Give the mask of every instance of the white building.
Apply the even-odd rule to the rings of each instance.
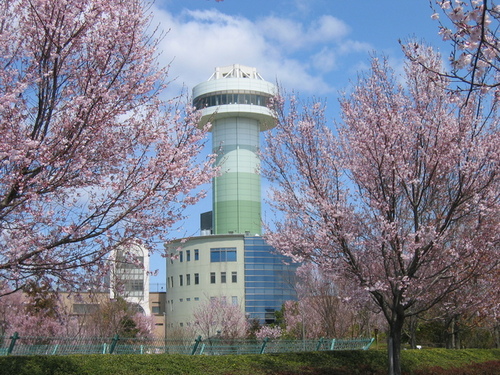
[[[136,306],[140,312],[148,316],[151,315],[149,296],[149,252],[145,247],[135,244],[115,251],[112,255],[111,260],[113,264],[111,272],[110,294],[110,298],[122,297],[128,302]]]

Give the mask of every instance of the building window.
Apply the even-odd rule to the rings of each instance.
[[[235,271],[234,270],[231,274],[232,283],[237,283],[237,272]]]
[[[236,296],[232,296],[232,305],[237,306],[238,304],[238,297]]]
[[[171,264],[173,264],[174,254],[172,253],[170,253],[170,260]]]
[[[190,279],[190,274],[187,274],[186,277],[186,284],[188,287],[191,283],[191,279],[190,281],[191,277]]]
[[[124,289],[128,296],[133,296],[137,297],[138,296],[142,296],[144,293],[144,281],[142,280],[126,280],[124,283]]]
[[[179,258],[180,262],[183,262],[183,251],[180,251],[179,254]]]
[[[183,286],[183,275],[179,275],[179,286]]]
[[[194,297],[194,301],[199,301],[199,297]]]
[[[258,91],[249,91],[245,93],[242,93],[238,91],[230,90],[223,90],[221,91],[213,92],[197,97],[193,103],[196,109],[202,109],[207,107],[231,104],[240,104],[264,106],[268,106],[270,98],[268,94]]]
[[[236,253],[236,249],[237,248],[234,247],[230,248],[213,248],[210,250],[211,262],[235,262],[237,259]]]
[[[186,260],[188,263],[191,259],[191,252],[190,250],[186,250]]]
[[[160,306],[152,306],[152,314],[159,315],[161,314],[160,310]]]
[[[226,272],[221,272],[221,283],[226,283]]]
[[[211,284],[215,284],[216,282],[216,276],[215,272],[211,272],[210,276],[210,280]]]
[[[197,261],[199,260],[199,249],[195,249],[194,252],[194,260]]]
[[[187,297],[189,298],[186,298],[187,303],[188,302],[191,301],[191,298]]]
[[[200,274],[196,273],[194,275],[194,284],[197,285],[199,284],[199,275]]]

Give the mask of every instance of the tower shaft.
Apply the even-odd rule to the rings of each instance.
[[[209,80],[198,85],[193,89],[194,105],[202,111],[201,126],[208,122],[212,123],[213,143],[213,150],[217,155],[216,165],[220,168],[220,175],[213,180],[213,234],[242,234],[261,235],[261,181],[259,173],[260,163],[259,153],[260,132],[274,127],[275,119],[268,105],[269,99],[275,95],[274,85],[264,81],[254,68],[237,65],[218,68]]]
[[[213,183],[213,194],[214,230],[215,234],[232,233],[238,233],[261,234],[261,184],[258,172],[260,165],[258,153],[260,127],[257,120],[243,117],[219,119],[214,122],[213,135],[213,147],[218,156],[216,163],[222,173],[219,177],[215,177]]]

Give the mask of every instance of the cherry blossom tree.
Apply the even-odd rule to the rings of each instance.
[[[240,306],[226,303],[226,297],[213,297],[202,303],[194,310],[193,315],[194,320],[190,326],[194,334],[201,335],[206,339],[217,337],[229,339],[245,337],[248,329],[248,323],[244,313]]]
[[[203,196],[203,192],[191,191],[212,178],[212,158],[199,159],[207,128],[197,129],[198,114],[190,108],[182,106],[180,101],[164,101],[161,96],[167,84],[167,68],[158,66],[156,48],[162,35],[147,33],[150,27],[147,7],[139,0],[20,0],[2,2],[0,6],[0,211],[0,278],[8,281],[13,292],[34,276],[65,282],[75,287],[92,279],[104,267],[103,260],[112,249],[137,242],[154,250],[155,241],[165,241],[169,228],[182,218],[182,210]]]
[[[439,33],[445,41],[451,42],[452,51],[449,57],[452,69],[445,74],[456,83],[458,89],[472,91],[493,91],[497,101],[500,96],[500,45],[498,35],[500,23],[500,5],[495,4],[496,0],[430,0],[431,7],[435,10],[431,17],[439,23]],[[418,49],[411,48],[406,51],[409,56],[417,61],[422,57]]]
[[[361,331],[370,331],[369,321],[374,313],[368,314],[368,323],[359,319],[364,316],[363,312],[367,311],[366,307],[370,302],[368,298],[356,290],[356,285],[347,285],[346,280],[325,272],[312,263],[306,263],[297,269],[297,281],[295,287],[297,294],[298,301],[287,301],[284,306],[284,316],[287,333],[296,337],[316,339],[321,337],[342,338],[350,335],[359,336],[355,326],[361,327]]]
[[[480,99],[475,92],[466,103],[461,93],[450,94],[446,89],[449,83],[442,71],[440,56],[429,49],[422,53],[427,69],[419,61],[407,60],[403,86],[384,59],[373,58],[370,73],[360,77],[352,92],[341,97],[342,121],[338,126],[336,135],[327,125],[322,104],[299,107],[296,100],[276,99],[278,124],[268,143],[265,173],[274,185],[270,201],[274,209],[282,213],[282,219],[268,226],[267,241],[283,253],[299,261],[313,261],[325,270],[349,280],[365,290],[382,311],[388,324],[389,374],[400,374],[401,333],[405,319],[423,312],[476,279],[498,267],[499,219],[499,134],[497,114],[491,112],[487,118],[478,115],[476,103]]]
[[[281,338],[284,332],[283,331],[281,327],[277,326],[264,325],[259,329],[255,332],[255,337],[260,340],[269,339],[275,340]]]
[[[23,291],[6,295],[0,299],[0,335],[7,336],[17,332],[22,337],[36,337],[40,338],[55,337],[103,337],[110,338],[117,334],[121,337],[152,337],[153,325],[153,317],[138,312],[137,306],[128,302],[122,298],[110,299],[109,294],[93,295],[87,294],[85,299],[79,299],[83,296],[72,296],[74,301],[81,301],[83,305],[87,305],[87,310],[84,314],[72,312],[72,305],[65,304],[63,299],[69,297],[53,293],[51,286],[43,283],[32,281]]]
[[[117,334],[121,337],[135,338],[138,337],[145,338],[152,337],[153,326],[154,324],[152,316],[147,316],[138,311],[137,305],[131,303],[120,297],[114,299],[104,298],[97,304],[95,309],[83,315],[78,317],[78,335],[85,337],[112,337]]]
[[[57,337],[66,336],[69,332],[73,333],[77,323],[75,319],[65,312],[60,303],[58,298],[51,290],[51,286],[42,282],[34,281],[30,281],[25,287],[23,291],[6,295],[0,299],[0,312],[1,332],[2,336],[9,336],[16,332],[22,337]]]

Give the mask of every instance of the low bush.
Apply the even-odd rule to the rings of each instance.
[[[386,352],[381,350],[371,350],[367,351],[342,351],[254,355],[202,356],[172,355],[82,355],[60,356],[0,356],[0,374],[5,375],[155,375],[163,374],[174,375],[327,375],[381,375],[386,374]],[[402,352],[402,367],[404,375],[491,375],[500,374],[500,350],[460,350],[430,349],[428,350],[408,350]]]

